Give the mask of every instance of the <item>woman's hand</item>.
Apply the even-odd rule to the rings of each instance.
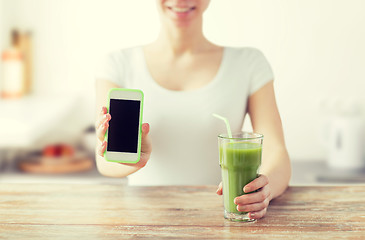
[[[249,212],[249,217],[252,219],[259,219],[263,217],[266,213],[268,205],[272,198],[272,196],[269,183],[269,179],[264,175],[260,175],[260,176],[251,182],[244,186],[243,191],[250,194],[245,194],[241,196],[235,197],[234,202],[237,206],[237,210],[244,212]],[[218,195],[222,195],[222,183],[220,183],[217,192]],[[258,192],[252,192],[256,190]]]
[[[95,124],[96,135],[98,140],[97,147],[97,154],[102,157],[103,157],[103,153],[104,153],[108,142],[104,141],[105,134],[109,126],[109,121],[111,120],[111,116],[108,112],[107,114],[107,109],[106,107],[102,107]]]
[[[98,139],[97,148],[97,154],[102,157],[104,157],[104,153],[106,149],[108,143],[104,140],[105,134],[109,126],[109,121],[111,120],[111,116],[108,112],[107,114],[107,109],[104,105],[101,110],[95,124],[96,134]],[[141,157],[139,162],[135,164],[123,163],[125,165],[132,165],[136,167],[141,168],[145,166],[150,157],[150,156],[152,149],[150,140],[148,135],[149,131],[149,124],[145,122],[142,126],[141,152]]]

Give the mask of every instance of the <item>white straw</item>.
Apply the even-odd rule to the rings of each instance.
[[[220,119],[224,121],[226,125],[227,131],[227,135],[228,133],[229,138],[232,138],[232,134],[230,126],[228,119],[224,117],[214,113],[212,115],[215,117]]]

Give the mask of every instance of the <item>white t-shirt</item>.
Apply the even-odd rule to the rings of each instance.
[[[150,123],[150,135],[152,142],[152,153],[146,167],[127,177],[130,185],[201,185],[210,184],[217,185],[221,180],[218,151],[218,134],[227,132],[224,123],[220,120],[212,116],[213,112],[228,118],[233,132],[241,131],[246,111],[248,97],[267,83],[273,79],[273,74],[270,66],[263,54],[255,48],[237,48],[225,47],[221,64],[215,77],[210,83],[198,89],[186,91],[173,91],[162,87],[152,78],[147,67],[142,47],[134,47],[109,54],[97,74],[96,78],[109,80],[125,88],[141,89],[144,93],[144,107],[143,122]]]

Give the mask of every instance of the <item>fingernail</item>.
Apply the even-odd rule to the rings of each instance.
[[[145,125],[142,126],[142,131],[145,133],[147,130],[147,126]]]
[[[250,218],[252,218],[256,216],[254,215],[256,214],[252,213],[250,214]]]

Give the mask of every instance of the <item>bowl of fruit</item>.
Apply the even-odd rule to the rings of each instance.
[[[31,173],[50,174],[59,174],[79,172],[83,171],[87,171],[93,168],[93,162],[87,155],[75,150],[75,148],[68,144],[60,143],[58,144],[53,144],[45,146],[40,153],[28,159],[25,159],[19,162],[18,167],[23,171]]]

